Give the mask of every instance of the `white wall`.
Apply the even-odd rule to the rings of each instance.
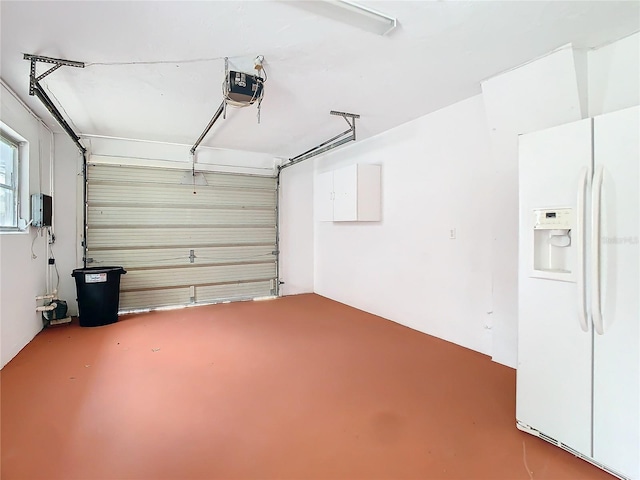
[[[314,288],[317,293],[491,355],[495,361],[514,367],[517,361],[517,344],[518,134],[540,129],[640,103],[640,33],[606,46],[589,52],[574,50],[569,46],[484,82],[482,96],[467,100],[370,139],[346,146],[314,160],[317,173],[350,163],[367,162],[383,164],[383,222],[372,224],[314,222],[314,227],[287,211],[290,207],[306,213],[312,200],[309,176],[301,174],[289,180],[299,182],[296,196],[283,203],[281,215],[291,215],[300,241],[282,244],[283,262],[298,249],[309,250],[309,233],[314,229]],[[448,230],[457,227],[458,240],[447,240]],[[479,226],[471,213],[485,214],[485,222]],[[289,269],[286,280],[295,284],[297,272]],[[299,254],[295,262],[307,263],[310,253]],[[465,212],[460,205],[470,200],[474,210]],[[482,190],[478,185],[484,174],[488,187]],[[466,243],[473,234],[473,247]],[[301,269],[300,275],[308,275],[308,269]]]
[[[382,166],[382,222],[315,222],[315,291],[322,295],[481,352],[490,353],[491,341],[488,309],[490,300],[490,227],[486,204],[489,191],[489,173],[490,151],[482,96],[476,96],[396,128],[376,137],[352,144],[317,160],[317,171],[321,172],[352,163],[374,163]],[[457,239],[449,240],[449,230],[456,228]]]
[[[35,228],[29,228],[26,232],[16,233],[0,233],[0,262],[2,267],[0,271],[0,361],[2,367],[21,350],[42,328],[41,316],[35,312],[35,296],[45,293],[47,256],[47,247],[46,236],[38,236]],[[25,163],[26,171],[21,170],[21,175],[28,175],[28,191],[23,192],[22,218],[30,219],[29,195],[38,192],[51,194],[52,134],[2,85],[0,99],[0,120],[29,142],[28,158]],[[32,258],[32,242],[33,251],[37,258]]]
[[[281,295],[291,295],[303,293],[310,293],[314,291],[313,242],[314,229],[313,220],[313,173],[314,163],[312,159],[282,170],[280,181],[279,227],[280,249],[282,253],[280,257],[279,276],[284,283],[281,287]]]
[[[78,315],[75,281],[71,276],[71,272],[76,268],[82,267],[82,251],[80,234],[82,227],[82,217],[78,225],[77,211],[82,204],[82,155],[72,140],[65,134],[60,133],[54,135],[55,147],[55,165],[54,182],[55,186],[54,219],[56,241],[53,248],[60,279],[58,290],[58,297],[67,302],[69,314],[74,316]],[[55,282],[55,273],[52,278]]]
[[[338,224],[319,222],[315,223],[315,289],[318,293],[456,343],[492,355],[493,360],[514,367],[517,359],[518,134],[577,120],[587,113],[586,74],[582,55],[577,69],[573,49],[569,46],[483,83],[483,95],[446,108],[369,140],[350,146],[316,161],[320,171],[331,166],[355,162],[383,163],[383,219],[381,224]],[[448,240],[448,231],[456,227],[458,240]],[[402,191],[402,202],[389,204],[398,196]]]
[[[492,190],[489,200],[489,211],[500,213],[492,217],[492,237],[491,260],[493,299],[493,343],[492,358],[499,363],[515,367],[517,362],[518,260],[518,135],[581,119],[586,113],[586,104],[582,103],[573,49],[569,46],[551,54],[481,83],[486,108],[492,152],[490,166],[492,173]]]
[[[589,117],[618,110],[640,104],[640,32],[588,53],[589,105]]]
[[[515,367],[517,355],[518,134],[580,119],[587,111],[585,54],[576,59],[573,49],[569,46],[483,83],[483,95],[448,107],[373,138],[344,147],[315,160],[317,173],[350,163],[369,162],[382,164],[383,192],[383,222],[371,224],[315,222],[314,249],[314,288],[317,293],[490,355],[498,362]],[[448,238],[450,228],[456,228],[458,237],[455,241]],[[297,200],[308,205],[311,191]],[[282,250],[285,260],[291,248]],[[302,222],[297,227],[309,230]]]

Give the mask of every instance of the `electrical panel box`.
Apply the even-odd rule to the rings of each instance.
[[[52,226],[52,197],[48,195],[40,193],[32,194],[31,201],[32,225],[37,228]]]

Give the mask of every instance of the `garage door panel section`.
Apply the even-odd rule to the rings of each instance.
[[[120,310],[136,310],[140,309],[164,307],[179,305],[184,305],[190,303],[190,290],[187,286],[182,288],[166,289],[159,289],[144,291],[129,291],[125,290],[120,292]]]
[[[191,174],[191,170],[134,166],[129,166],[100,163],[102,164],[90,164],[91,182],[95,184],[102,182],[113,184],[133,183],[139,186],[146,183],[172,185],[186,185]],[[227,187],[271,190],[275,178],[270,177],[250,175],[234,175],[225,173],[203,172],[207,185],[211,187]]]
[[[121,278],[121,289],[126,290],[175,287],[173,286],[190,286],[250,281],[274,278],[275,274],[275,262],[259,264],[244,264],[205,266],[176,267],[161,269],[128,269],[126,275]]]
[[[219,299],[232,298],[238,298],[242,299],[257,298],[261,297],[265,291],[269,291],[273,286],[273,280],[267,280],[269,281],[248,282],[233,284],[228,284],[201,286],[195,288],[196,301],[202,303],[208,303]]]
[[[213,205],[220,207],[229,206],[240,208],[263,208],[274,201],[275,192],[262,189],[253,189],[246,187],[227,187],[197,186],[195,195],[193,185],[164,185],[160,191],[157,185],[149,184],[136,184],[133,190],[131,182],[115,185],[105,182],[101,182],[93,185],[92,189],[88,196],[89,203],[96,205],[104,204],[111,205],[134,205],[169,206],[182,205],[192,209],[201,206],[209,208]]]
[[[273,280],[266,281],[242,282],[228,284],[197,286],[193,288],[188,287],[159,289],[140,291],[122,291],[120,295],[120,309],[125,310],[134,310],[192,304],[202,304],[230,300],[241,300],[258,298],[262,296],[273,287]],[[140,307],[146,304],[150,307]]]
[[[90,226],[94,228],[102,227],[135,226],[159,226],[164,228],[182,226],[266,226],[273,225],[275,221],[275,210],[222,209],[177,207],[171,206],[133,207],[125,206],[93,206],[89,207],[88,215],[91,220]]]
[[[153,268],[192,264],[196,265],[227,264],[234,262],[253,262],[258,263],[273,260],[273,252],[276,245],[262,245],[248,246],[197,247],[190,249],[185,247],[171,248],[144,248],[96,250],[91,263],[97,266],[115,265],[121,262],[127,265],[129,269],[140,268]]]
[[[276,179],[271,177],[215,173],[204,173],[206,185],[188,185],[193,172],[174,169],[136,167],[90,163],[87,172],[87,264],[96,266],[121,265],[129,272],[121,280],[121,310],[129,310],[270,296],[276,293]]]
[[[209,227],[197,228],[192,227],[182,228],[177,227],[159,228],[96,228],[90,226],[87,233],[88,247],[91,250],[115,248],[128,248],[132,247],[145,248],[180,246],[187,245],[191,246],[224,245],[261,245],[272,243],[275,247],[275,239],[274,228],[270,227],[240,228],[213,228]]]

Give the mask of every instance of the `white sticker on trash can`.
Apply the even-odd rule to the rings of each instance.
[[[98,283],[107,282],[107,273],[94,273],[90,274],[85,274],[85,283]]]

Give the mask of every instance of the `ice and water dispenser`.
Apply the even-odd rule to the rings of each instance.
[[[575,256],[575,250],[572,246],[571,232],[574,224],[573,208],[557,208],[555,209],[534,209],[533,214],[534,246],[533,253],[533,271],[531,276],[538,278],[544,278],[556,280],[573,281],[572,271],[574,262],[572,252]]]

